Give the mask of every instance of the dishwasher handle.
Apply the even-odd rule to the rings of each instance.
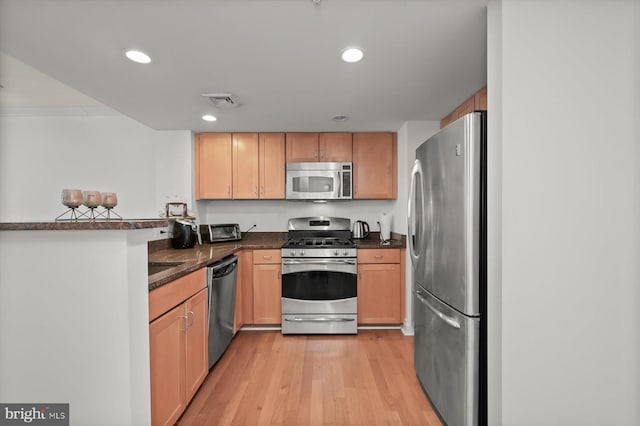
[[[234,272],[237,267],[238,263],[238,257],[234,255],[226,257],[215,263],[208,265],[207,268],[213,279],[214,278],[220,278],[228,275]]]

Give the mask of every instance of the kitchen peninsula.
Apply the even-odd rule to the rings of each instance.
[[[185,250],[161,249],[148,251],[150,246],[162,246],[163,241],[148,242],[158,238],[158,228],[168,227],[168,220],[126,220],[109,222],[54,222],[0,223],[0,382],[0,400],[4,402],[31,402],[70,403],[71,424],[106,424],[120,425],[150,424],[149,319],[149,291],[202,267],[230,253],[245,250],[279,248],[286,238],[286,233],[246,233],[240,241],[217,244],[206,244]],[[148,276],[147,261],[167,262],[172,261],[181,262],[181,266]],[[377,237],[358,241],[358,247],[373,249],[382,248]],[[384,248],[403,249],[406,241],[398,234],[393,234],[393,242]]]
[[[168,220],[125,220],[108,222],[41,222],[0,224],[0,355],[0,401],[7,403],[70,403],[70,424],[108,424],[117,425],[150,424],[147,246],[149,240],[157,236],[158,229],[168,226]]]

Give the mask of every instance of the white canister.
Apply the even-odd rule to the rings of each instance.
[[[391,239],[391,227],[393,216],[390,214],[382,213],[380,217],[380,236],[382,240],[387,241]]]

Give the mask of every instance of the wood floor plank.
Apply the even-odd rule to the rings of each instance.
[[[240,331],[223,356],[214,367],[178,423],[180,426],[203,425],[282,425],[287,426],[310,425],[416,425],[441,426],[418,382],[413,365],[413,339],[396,330],[365,330],[354,336],[284,336],[278,332],[260,332]]]

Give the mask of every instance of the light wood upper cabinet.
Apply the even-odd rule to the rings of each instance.
[[[353,133],[353,199],[397,199],[397,143],[395,133],[385,132],[377,133]]]
[[[196,135],[195,144],[195,173],[196,199],[229,199],[233,196],[231,190],[232,184],[232,137],[231,133],[204,133]]]
[[[257,133],[233,133],[233,178],[232,191],[234,199],[255,199],[259,198],[258,192],[259,184],[259,137]]]
[[[346,133],[330,132],[328,133],[286,133],[286,162],[352,162],[352,133]]]
[[[487,96],[487,88],[486,86],[483,88],[474,95],[474,106],[476,111],[487,111],[487,103],[488,105]]]
[[[465,101],[453,111],[442,119],[439,127],[442,128],[461,117],[473,111],[487,111],[487,87],[484,87]]]
[[[352,133],[319,133],[319,161],[324,162],[352,162]]]
[[[397,147],[396,134],[391,132],[353,133],[328,132],[323,133],[197,133],[195,142],[196,188],[196,199],[285,199],[285,162],[353,162],[353,199],[397,199]]]
[[[318,143],[319,138],[318,133],[286,133],[286,162],[311,162],[318,161],[318,152],[319,148]]]
[[[402,323],[404,319],[404,298],[405,294],[404,275],[404,250],[396,249],[360,249],[358,253],[358,324],[372,324],[385,325]]]
[[[260,133],[259,138],[259,198],[264,199],[285,199],[285,133]]]
[[[196,185],[196,199],[285,199],[285,140],[284,133],[203,133],[196,135],[195,143]]]

